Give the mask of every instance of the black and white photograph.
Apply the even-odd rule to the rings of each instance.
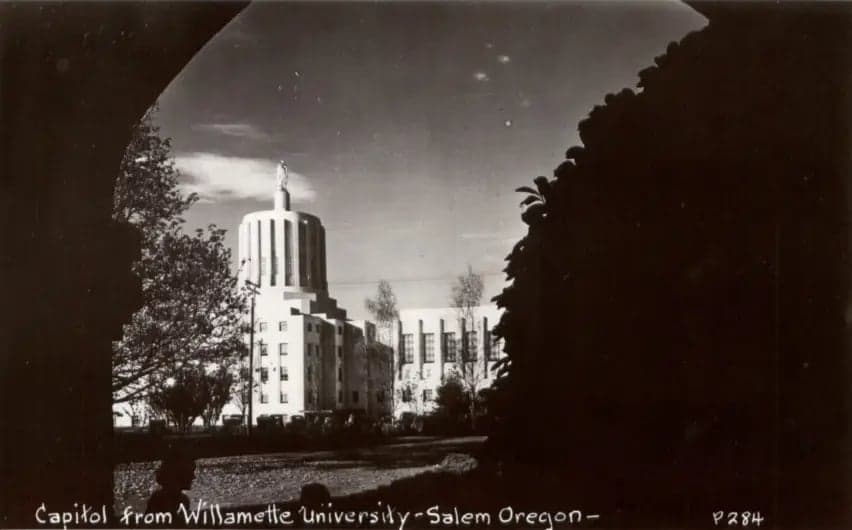
[[[110,1],[0,2],[0,528],[624,529],[852,529],[852,2],[626,0]]]

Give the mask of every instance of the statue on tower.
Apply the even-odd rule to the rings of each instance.
[[[287,188],[288,180],[288,169],[286,165],[282,159],[279,163],[277,170],[276,177],[278,188],[279,190],[283,190]]]

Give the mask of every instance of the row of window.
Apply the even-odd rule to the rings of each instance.
[[[260,404],[269,404],[269,399],[268,394],[264,392],[260,392]],[[315,397],[315,393],[311,391],[307,393],[307,397],[306,398],[307,404],[313,404],[316,399]],[[279,399],[280,403],[284,404],[288,403],[288,394],[285,392],[280,392]]]
[[[284,356],[288,355],[288,343],[279,343],[278,347],[278,351],[279,355]],[[307,343],[307,354],[316,353],[314,354],[319,355],[319,345]],[[261,341],[257,344],[259,345],[260,355],[264,356],[268,355],[268,344]],[[339,352],[341,347],[338,347]]]
[[[376,401],[379,403],[383,403],[385,399],[385,394],[383,390],[378,390],[376,393]],[[360,398],[359,391],[352,391],[352,403],[359,403]],[[343,403],[344,393],[342,390],[338,392],[338,403]]]
[[[444,348],[444,362],[455,362],[457,358],[457,341],[455,332],[448,332],[443,334]],[[414,363],[414,334],[403,334],[400,346],[400,356],[403,363]],[[427,333],[422,335],[423,362],[428,363],[435,362],[435,354],[434,333]],[[476,331],[467,331],[465,335],[467,346],[467,360],[476,360],[478,348],[478,335]],[[502,340],[497,337],[492,337],[489,348],[485,351],[486,359],[490,360],[497,357],[502,350]]]
[[[413,367],[405,366],[402,371],[401,379],[406,380],[412,379],[412,369]],[[424,366],[423,369],[422,378],[429,379],[432,377],[432,370],[429,366]],[[482,379],[489,379],[491,376],[491,370],[483,370],[482,375]]]
[[[266,367],[260,367],[260,379],[261,383],[266,383],[269,379],[269,369]],[[289,381],[289,373],[287,367],[282,366],[280,370],[280,381]],[[307,379],[311,380],[313,375],[312,366],[308,365],[307,368]]]
[[[383,403],[385,399],[385,394],[383,390],[379,390],[376,394],[376,399],[378,403]],[[267,393],[261,391],[260,396],[260,403],[265,404],[269,404],[269,398]],[[280,403],[284,404],[288,403],[288,393],[281,391],[279,397]],[[352,403],[359,403],[360,397],[359,391],[352,391]],[[432,390],[424,390],[424,400],[432,400]],[[313,404],[314,400],[314,392],[307,392],[307,400],[308,404]],[[338,391],[338,402],[343,404],[344,391]],[[408,398],[406,399],[406,394],[403,392],[403,401],[411,401],[410,391],[408,391]]]
[[[261,341],[258,342],[259,351],[261,356],[267,356],[269,352],[268,349],[268,344]],[[284,356],[288,354],[288,343],[279,343],[278,351],[280,355]]]
[[[320,346],[316,344],[307,343],[307,354],[309,355],[313,354],[320,355]],[[288,343],[278,343],[278,352],[280,356],[286,356],[288,353]],[[268,344],[261,341],[258,344],[261,357],[262,356],[268,356]],[[338,358],[342,358],[342,347],[337,345],[337,354]]]
[[[402,390],[402,401],[407,403],[412,401],[413,397],[413,393],[411,389],[407,388]],[[434,394],[432,389],[424,389],[422,392],[422,397],[424,402],[433,400]]]
[[[266,383],[269,379],[269,373],[267,367],[260,367],[260,377],[261,383]],[[279,373],[280,375],[280,381],[289,381],[289,373],[287,367],[282,366]]]
[[[268,323],[264,321],[257,321],[257,332],[263,332],[267,331],[268,327]],[[287,321],[279,321],[278,326],[278,330],[281,332],[286,332],[288,329],[288,325]]]
[[[285,392],[280,392],[279,399],[280,403],[284,404],[288,403],[288,394]],[[260,403],[265,404],[269,403],[268,393],[260,392]]]
[[[257,321],[257,332],[264,332],[268,330],[268,323],[264,321]],[[278,332],[286,332],[288,329],[288,325],[287,321],[279,321],[278,326]],[[319,325],[315,326],[313,324],[307,322],[306,327],[308,332],[313,331],[315,327],[318,332],[319,330]],[[337,335],[342,336],[343,334],[343,326],[336,326]]]
[[[287,366],[283,366],[284,361],[282,358],[282,365],[280,369],[280,381],[289,381],[289,374]],[[268,367],[260,367],[260,377],[262,383],[266,383],[269,379],[268,374]],[[342,367],[338,367],[338,382],[343,382],[343,371]],[[307,373],[308,379],[312,379],[312,366],[308,365],[307,368]]]

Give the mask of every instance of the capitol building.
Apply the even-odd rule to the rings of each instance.
[[[279,417],[285,422],[292,416],[331,411],[360,412],[371,418],[391,414],[391,401],[386,394],[391,371],[390,353],[375,342],[375,327],[371,322],[350,320],[334,299],[329,296],[326,271],[325,230],[319,218],[310,214],[291,210],[287,181],[286,166],[279,166],[273,209],[249,213],[243,217],[239,230],[240,283],[256,285],[254,317],[254,344],[253,351],[254,387],[252,408],[253,424],[260,417]],[[229,405],[223,413],[235,413],[235,405]]]
[[[325,230],[318,216],[291,210],[286,165],[279,165],[272,209],[246,213],[238,227],[239,284],[253,287],[253,333],[245,338],[253,343],[251,360],[253,388],[251,408],[237,399],[226,405],[219,418],[245,416],[251,410],[252,424],[258,425],[258,418],[270,418],[286,423],[295,416],[338,414],[376,418],[407,413],[418,415],[434,412],[437,389],[452,375],[464,379],[466,389],[482,390],[494,383],[494,365],[503,354],[503,345],[491,332],[500,317],[500,310],[492,304],[472,308],[464,319],[455,307],[403,309],[382,342],[377,336],[374,322],[348,319],[347,313],[327,291]],[[119,415],[115,426],[130,426],[128,415]]]
[[[455,308],[402,309],[393,327],[391,344],[385,345],[377,341],[375,324],[368,321],[348,319],[346,313],[329,294],[326,273],[325,230],[319,218],[310,214],[291,210],[286,171],[284,164],[279,167],[273,209],[250,213],[244,216],[239,228],[240,283],[250,282],[256,286],[254,347],[255,389],[252,406],[253,424],[262,416],[280,417],[285,423],[290,417],[332,412],[358,412],[372,418],[406,413],[425,414],[434,411],[437,388],[451,375],[463,376],[468,387],[487,388],[494,380],[494,364],[503,354],[503,344],[490,333],[501,315],[495,305],[476,306],[465,321]],[[231,404],[224,412],[236,412]]]

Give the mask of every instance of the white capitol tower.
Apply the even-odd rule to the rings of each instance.
[[[287,187],[287,169],[282,161],[278,166],[277,184],[274,194],[274,209],[254,212],[244,216],[239,229],[239,251],[243,277],[266,289],[274,288],[283,292],[300,293],[327,293],[325,250],[325,231],[318,217],[309,214],[290,210],[290,196]]]
[[[277,170],[273,209],[249,213],[243,217],[239,230],[240,283],[249,281],[259,287],[255,299],[253,423],[261,416],[279,418],[285,422],[293,417],[336,413],[347,414],[355,413],[376,417],[390,412],[391,401],[387,395],[391,374],[384,362],[376,362],[377,366],[367,366],[365,347],[375,339],[375,327],[371,322],[347,320],[346,313],[328,293],[326,274],[325,232],[319,217],[291,210],[287,168],[282,161]],[[226,415],[239,413],[233,404],[224,411]]]

